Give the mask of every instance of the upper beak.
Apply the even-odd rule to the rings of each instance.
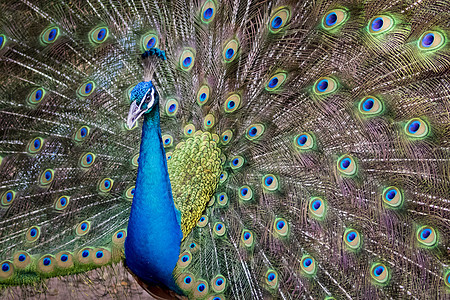
[[[133,127],[136,123],[137,120],[145,113],[147,109],[143,109],[141,108],[143,103],[143,100],[139,106],[136,103],[136,101],[133,101],[130,106],[130,108],[127,119],[127,125],[129,129],[133,128]]]

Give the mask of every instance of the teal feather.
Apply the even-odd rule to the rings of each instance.
[[[108,292],[111,297],[134,299],[143,295],[136,282],[153,295],[164,298],[218,299],[385,299],[446,299],[450,292],[450,261],[449,98],[450,92],[449,1],[439,1],[244,1],[189,0],[163,1],[22,1],[0,1],[0,278],[1,296],[12,298],[31,298],[40,290],[48,297],[95,298]],[[149,81],[159,94],[150,107],[151,91]],[[137,118],[126,118],[130,111],[144,114]]]

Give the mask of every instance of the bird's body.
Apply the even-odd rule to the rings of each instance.
[[[182,1],[21,1],[0,1],[0,97],[0,125],[2,136],[0,147],[0,283],[6,296],[13,285],[30,286],[50,277],[84,273],[122,261],[148,290],[168,290],[190,298],[221,299],[304,299],[447,298],[450,292],[450,163],[450,102],[449,1]]]

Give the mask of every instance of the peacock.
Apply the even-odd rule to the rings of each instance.
[[[14,299],[18,290],[36,289],[54,281],[57,290],[77,289],[68,283],[80,276],[99,274],[112,280],[128,271],[145,290],[158,299],[446,299],[450,298],[450,2],[446,0],[150,0],[0,0],[0,295]],[[89,283],[95,288],[106,284],[102,280]],[[115,296],[136,299],[131,293]]]

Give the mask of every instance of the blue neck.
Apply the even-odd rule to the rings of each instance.
[[[164,285],[173,290],[178,290],[172,275],[173,270],[178,260],[182,236],[182,232],[177,219],[169,178],[166,159],[161,136],[159,107],[157,103],[151,111],[145,115],[142,131],[142,138],[140,147],[139,164],[135,192],[132,204],[125,244],[125,250],[126,262],[131,271],[143,281],[149,284]]]

